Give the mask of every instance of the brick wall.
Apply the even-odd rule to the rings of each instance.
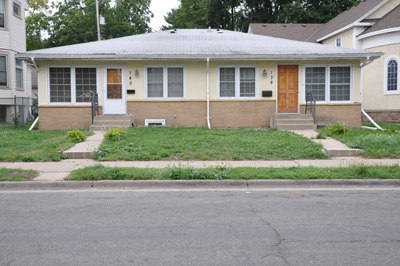
[[[400,123],[400,110],[398,111],[371,111],[365,110],[367,113],[374,121],[379,122],[396,123]],[[362,117],[362,121],[365,122],[370,122],[363,114]]]

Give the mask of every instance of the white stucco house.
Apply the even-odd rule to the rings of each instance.
[[[15,110],[13,97],[32,97],[31,86],[31,70],[26,62],[15,57],[16,53],[26,52],[25,12],[29,7],[28,0],[0,0],[0,122],[12,123]],[[29,112],[28,108],[20,109],[17,108],[17,112]],[[25,116],[30,114],[26,113]]]

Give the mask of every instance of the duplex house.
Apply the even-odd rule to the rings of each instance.
[[[351,49],[216,29],[177,29],[94,42],[20,53],[18,57],[39,66],[39,129],[59,129],[87,127],[91,124],[91,99],[98,92],[101,115],[134,115],[136,125],[144,125],[147,119],[165,120],[166,124],[174,126],[229,127],[268,127],[272,116],[278,114],[296,115],[305,111],[307,91],[313,91],[318,99],[325,99],[318,106],[316,121],[344,121],[354,127],[361,127],[361,66],[380,57],[381,53],[365,50]]]
[[[0,0],[0,122],[6,122],[11,123],[15,114],[14,103],[14,97],[23,97],[28,98],[32,97],[31,92],[31,75],[30,68],[25,61],[15,57],[17,53],[26,52],[25,12],[29,7],[27,0]],[[25,116],[29,115],[29,108],[20,108],[16,112],[25,112]]]
[[[385,122],[400,122],[400,73],[399,69],[400,61],[400,0],[364,0],[357,5],[345,11],[325,24],[250,24],[248,32],[254,34],[297,40],[333,46],[360,49],[367,51],[376,51],[385,54],[380,58],[367,64],[362,70],[360,97],[363,109],[375,120]],[[327,98],[319,97],[319,103],[325,103]]]

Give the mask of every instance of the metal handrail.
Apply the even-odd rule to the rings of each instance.
[[[315,120],[316,106],[316,101],[314,97],[312,92],[308,92],[306,95],[306,105],[305,114],[307,114],[307,111],[309,107],[310,109],[310,113],[312,114],[314,122],[315,124],[316,118]]]
[[[92,119],[92,126],[94,122],[94,117],[97,115],[99,115],[98,100],[98,93],[95,93],[93,96],[91,103]]]

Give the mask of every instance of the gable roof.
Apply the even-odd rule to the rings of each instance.
[[[346,27],[352,24],[365,18],[368,14],[372,12],[388,1],[389,0],[363,0],[363,1],[338,15],[325,24],[312,38],[318,42],[329,37],[329,35]]]
[[[233,59],[248,59],[252,60],[273,59],[296,59],[300,60],[319,59],[364,59],[368,57],[380,57],[381,53],[323,45],[319,44],[303,42],[258,35],[223,30],[191,29],[180,29],[176,31],[162,31],[107,40],[66,46],[32,51],[19,54],[17,57],[27,59],[33,58],[40,59],[98,59],[102,60],[123,59],[129,60],[180,59],[200,59],[211,58],[232,60]]]
[[[315,42],[315,39],[309,38],[317,31],[319,31],[324,24],[283,24],[261,23],[251,23],[249,26],[249,32],[255,34],[288,39],[302,41]]]
[[[392,10],[384,16],[379,20],[378,19],[377,23],[372,26],[359,35],[359,36],[363,36],[370,33],[379,31],[392,28],[399,28],[400,26],[400,5],[397,6],[397,7]]]

